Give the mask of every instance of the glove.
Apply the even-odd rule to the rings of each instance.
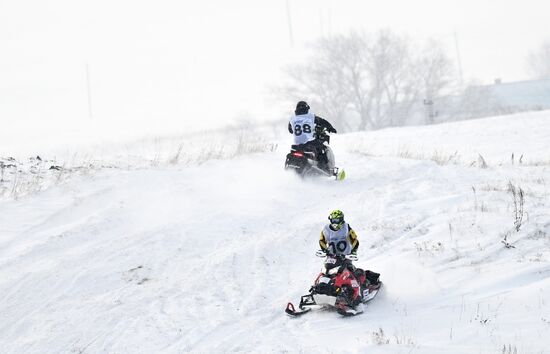
[[[315,255],[319,257],[323,257],[327,255],[328,255],[328,254],[327,250],[320,250],[316,251]]]
[[[332,133],[337,133],[336,129],[332,128],[331,128],[327,130],[329,131],[327,132]]]

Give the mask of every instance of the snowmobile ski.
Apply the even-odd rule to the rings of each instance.
[[[345,179],[346,175],[345,170],[342,169],[341,171],[339,170],[336,175],[336,180],[341,181]]]
[[[294,306],[290,301],[287,305],[285,312],[290,316],[295,317],[296,317],[300,316],[306,313],[311,311],[311,308],[296,310]]]

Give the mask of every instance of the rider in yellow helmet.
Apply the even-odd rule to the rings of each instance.
[[[319,243],[320,247],[325,253],[333,255],[356,255],[359,245],[359,241],[355,232],[344,219],[344,213],[340,210],[333,210],[328,217],[330,223],[326,225],[321,232]],[[368,270],[366,271],[359,268],[355,268],[350,261],[349,267],[358,279],[365,277],[369,282],[370,284],[377,285],[379,282],[379,278],[380,274]]]
[[[356,254],[359,246],[359,242],[356,234],[354,231],[344,219],[344,215],[342,211],[338,210],[333,210],[328,217],[330,223],[325,226],[321,233],[319,242],[321,249],[327,253],[336,255],[339,254],[343,255]]]

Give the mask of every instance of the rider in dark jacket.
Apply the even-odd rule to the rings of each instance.
[[[310,138],[312,139],[302,144],[310,148],[315,152],[318,157],[318,161],[323,165],[327,165],[328,161],[325,151],[325,147],[322,141],[318,139]],[[324,119],[314,114],[314,125],[315,123],[314,131],[317,131],[317,129],[326,129],[330,133],[337,133],[336,129],[332,125],[331,123]],[[291,121],[300,116],[304,115],[308,115],[310,107],[305,101],[299,101],[296,106],[295,111],[295,116],[291,117]],[[296,135],[293,129],[293,126],[290,121],[288,124],[288,132],[297,136],[302,134],[302,130],[296,132]],[[295,128],[303,128],[298,126]]]
[[[322,128],[326,128],[329,133],[337,133],[336,129],[332,126],[330,122],[329,122],[323,118],[316,115],[315,116],[315,124],[320,127]],[[295,111],[295,115],[300,115],[309,113],[310,106],[304,101],[300,101],[297,105]],[[288,124],[288,129],[289,133],[293,134],[292,126],[290,122]]]

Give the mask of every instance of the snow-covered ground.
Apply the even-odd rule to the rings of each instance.
[[[0,347],[3,353],[216,353],[228,352],[471,353],[550,353],[550,190],[550,111],[471,121],[334,136],[332,143],[338,165],[345,167],[348,177],[343,183],[325,179],[303,181],[282,168],[290,139],[246,145],[233,134],[220,139],[221,145],[238,146],[228,151],[212,148],[214,138],[195,142],[202,154],[186,158],[187,147],[174,162],[174,149],[165,155],[149,150],[153,163],[135,163],[140,159],[110,160],[102,148],[102,159],[84,173],[65,173],[71,177],[60,179],[58,170],[51,170],[34,184],[45,186],[26,194],[6,191],[0,204]],[[320,269],[322,261],[314,256],[320,232],[330,210],[340,208],[361,239],[358,265],[381,273],[385,287],[362,315],[346,319],[331,311],[317,311],[293,320],[284,314],[285,305],[305,294]],[[130,151],[126,156],[147,155]],[[101,161],[108,161],[109,168],[101,167]],[[520,188],[525,198],[521,209]]]

